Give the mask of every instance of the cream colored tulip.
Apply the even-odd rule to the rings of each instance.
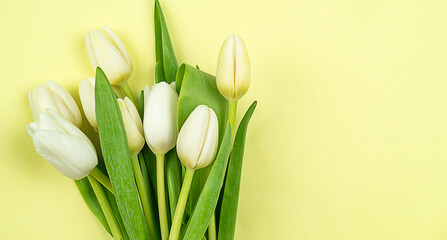
[[[68,92],[68,91],[54,81],[48,81],[48,83],[39,86],[30,91],[28,97],[30,107],[34,116],[37,117],[40,113],[45,111],[49,109],[53,110],[76,126],[80,127],[82,123],[82,117],[80,111],[73,98]]]
[[[129,148],[131,156],[136,156],[140,152],[143,147],[145,142],[143,130],[143,126],[138,111],[133,103],[129,98],[125,97],[124,99],[117,99],[119,105],[123,120],[127,136]]]
[[[219,55],[216,74],[216,78],[217,86],[221,94],[228,100],[238,100],[247,92],[250,81],[250,64],[247,50],[241,37],[237,35],[231,35],[224,41]]]
[[[181,161],[187,168],[194,169],[199,169],[208,166],[214,159],[217,153],[219,129],[218,128],[218,120],[214,110],[205,105],[198,105],[189,116],[183,125],[179,133],[177,143],[177,153]]]
[[[48,161],[60,172],[67,177],[77,180],[86,177],[96,166],[98,162],[95,148],[88,138],[83,132],[70,122],[51,109],[46,112],[42,112],[37,116],[35,121],[26,126],[28,132],[32,139],[37,152]]]
[[[161,82],[154,85],[151,90],[147,87],[144,93],[145,97],[144,116],[143,124],[146,141],[151,150],[157,155],[165,154],[175,146],[177,135],[177,107],[178,97],[176,92],[170,85],[165,82]]]
[[[120,85],[126,82],[132,71],[132,63],[129,55],[124,45],[116,34],[108,27],[104,26],[103,28],[107,36],[98,30],[94,30],[88,33],[86,37],[86,43],[88,55],[92,66],[95,70],[99,67],[103,70],[112,85]]]
[[[95,129],[97,129],[97,124],[95,110],[95,79],[91,77],[89,77],[89,78],[82,80],[79,85],[79,94],[83,110],[86,117],[91,126]]]

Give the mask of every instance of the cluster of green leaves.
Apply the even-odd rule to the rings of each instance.
[[[220,95],[216,85],[215,77],[187,64],[178,65],[172,45],[163,13],[159,1],[155,0],[154,16],[156,60],[155,75],[156,83],[164,81],[170,83],[176,80],[176,90],[179,96],[178,109],[178,129],[180,129],[192,111],[199,105],[207,105],[215,111],[219,122],[219,151],[213,164],[206,168],[197,170],[192,183],[189,197],[181,228],[181,238],[189,240],[206,239],[205,234],[211,219],[215,212],[220,213],[217,222],[217,233],[218,239],[233,239],[236,222],[237,206],[239,195],[240,181],[245,140],[248,124],[256,105],[256,101],[248,109],[239,126],[232,145],[232,130],[228,120],[228,101]],[[148,226],[152,224],[159,226],[158,218],[153,215],[151,219],[152,223],[146,222],[139,199],[139,195],[134,176],[124,126],[114,92],[104,73],[98,67],[95,88],[98,129],[104,161],[99,168],[110,178],[114,191],[114,195],[104,188],[115,216],[125,239],[160,239],[160,232],[150,232]],[[178,158],[175,148],[166,155],[165,167],[166,195],[168,202],[167,208],[169,225],[173,217],[179,196],[185,170]],[[146,184],[151,206],[157,215],[156,157],[146,145],[139,156],[141,170]],[[88,206],[104,227],[110,234],[110,229],[101,207],[87,178],[75,182]],[[144,95],[141,91],[139,108],[141,117],[143,116]]]

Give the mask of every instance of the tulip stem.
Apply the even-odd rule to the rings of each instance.
[[[113,194],[115,194],[112,187],[110,180],[103,172],[96,167],[90,172],[91,177],[92,176],[98,181],[105,187]]]
[[[137,101],[135,96],[134,95],[127,82],[126,82],[122,84],[121,87],[125,95],[134,103],[137,108],[138,108],[139,104]]]
[[[156,228],[155,223],[152,219],[152,216],[155,216],[154,209],[151,208],[148,197],[148,188],[146,184],[143,176],[138,158],[138,155],[136,155],[131,157],[132,161],[133,169],[141,201],[143,207],[143,211],[148,225],[149,231],[149,232],[155,236],[156,236],[157,231],[158,232]]]
[[[160,225],[162,240],[167,240],[169,233],[167,217],[166,206],[165,192],[164,173],[164,159],[165,155],[163,154],[156,154],[157,174],[157,191],[158,199],[159,215]]]
[[[186,168],[186,171],[181,190],[175,211],[174,218],[172,222],[171,231],[169,236],[169,240],[176,240],[179,238],[179,234],[182,221],[184,213],[185,207],[188,197],[191,185],[195,170],[194,169]]]
[[[230,122],[232,131],[232,138],[233,138],[235,130],[236,115],[237,109],[237,100],[229,100],[229,110],[228,121]]]
[[[216,227],[215,218],[215,214],[213,213],[208,229],[208,240],[216,240]]]
[[[116,240],[122,240],[123,238],[120,228],[111,207],[109,202],[101,185],[95,178],[90,175],[89,174],[88,178],[103,211],[112,233],[113,238]]]

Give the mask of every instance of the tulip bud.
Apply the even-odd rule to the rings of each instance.
[[[218,120],[214,110],[205,105],[200,105],[195,108],[184,123],[179,133],[177,143],[177,153],[182,163],[187,167],[191,169],[199,169],[208,166],[214,159],[217,152],[218,142]]]
[[[229,100],[238,100],[247,92],[250,80],[250,66],[248,54],[243,41],[242,38],[236,35],[231,35],[224,41],[219,55],[216,74],[216,80],[218,89],[225,98]]]
[[[108,35],[109,39],[101,32],[98,30],[94,30],[88,33],[86,37],[86,43],[88,54],[92,66],[95,70],[99,66],[104,72],[112,85],[120,85],[127,81],[132,71],[132,65],[130,57],[124,45],[118,37],[112,30],[105,26],[103,28]]]
[[[154,85],[151,90],[147,87],[144,94],[145,95],[144,118],[143,122],[146,141],[151,150],[156,154],[165,154],[175,146],[177,135],[177,107],[178,97],[176,92],[170,85],[165,82],[161,82]]]
[[[94,169],[98,162],[96,152],[94,146],[85,134],[73,124],[59,115],[51,109],[46,112],[42,112],[38,115],[36,120],[26,126],[28,132],[32,139],[37,152],[48,161],[60,172],[67,177],[77,180],[85,177]]]
[[[82,80],[79,85],[79,94],[83,110],[86,117],[91,126],[95,129],[97,129],[97,124],[95,110],[95,79],[91,77],[89,77],[89,78]]]
[[[121,112],[127,136],[129,148],[131,156],[136,156],[144,146],[145,140],[143,136],[143,125],[140,118],[138,111],[135,106],[133,102],[127,97],[123,99],[117,99]]]
[[[49,109],[56,111],[59,115],[63,117],[75,125],[75,126],[80,127],[82,123],[82,119],[80,111],[73,98],[68,92],[68,91],[54,81],[48,81],[48,83],[39,86],[30,91],[28,96],[29,104],[35,118],[41,113]]]

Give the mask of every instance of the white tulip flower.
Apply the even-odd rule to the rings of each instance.
[[[218,89],[223,96],[229,100],[238,100],[247,92],[250,81],[250,64],[247,50],[241,37],[237,35],[231,35],[224,41],[218,59],[216,75],[216,81]]]
[[[50,109],[48,112],[41,112],[37,117],[35,121],[26,126],[28,132],[32,139],[37,152],[48,161],[60,172],[67,177],[77,180],[84,178],[95,168],[98,162],[95,148],[87,136],[77,127],[54,111]]]
[[[186,167],[192,169],[199,169],[208,166],[214,159],[217,152],[219,131],[218,130],[218,120],[214,110],[205,105],[199,105],[192,112],[184,123],[179,133],[177,143],[177,153],[179,158]]]
[[[177,107],[178,97],[176,92],[170,85],[165,82],[161,82],[154,85],[150,91],[148,87],[145,90],[144,96],[145,94],[144,118],[143,122],[145,138],[148,145],[153,152],[158,155],[165,154],[175,146],[177,135]]]
[[[145,142],[143,130],[143,125],[137,109],[132,101],[127,97],[123,99],[117,99],[123,119],[124,125],[126,132],[131,156],[136,156],[140,151],[143,147]]]
[[[83,110],[86,117],[91,126],[95,129],[97,129],[97,125],[95,109],[95,78],[91,77],[88,78],[83,80],[82,80],[79,85],[79,94]]]
[[[92,66],[95,70],[99,66],[104,72],[112,85],[120,85],[126,82],[132,71],[132,63],[129,55],[124,45],[116,34],[108,27],[104,26],[103,28],[107,35],[107,36],[98,30],[94,30],[88,33],[86,37],[86,43],[88,54]]]
[[[82,123],[82,117],[80,111],[73,98],[68,91],[54,81],[48,81],[48,83],[39,86],[30,91],[28,97],[30,107],[34,116],[37,117],[40,113],[45,111],[49,109],[56,111],[59,115],[63,117],[75,125],[75,126],[80,127]]]

